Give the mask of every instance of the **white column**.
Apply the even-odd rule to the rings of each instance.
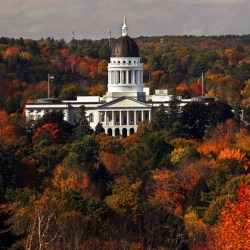
[[[68,118],[69,118],[68,115],[69,115],[68,110],[64,110],[64,119],[65,121],[69,121]]]
[[[132,73],[132,84],[135,84],[135,70],[133,70]]]
[[[107,125],[107,119],[106,115],[108,115],[106,113],[108,112],[104,111],[104,125]]]
[[[117,82],[117,73],[118,72],[114,71],[114,84],[118,83]]]
[[[34,120],[37,120],[38,118],[38,110],[35,110],[34,112],[35,116],[34,114]]]
[[[128,85],[129,81],[129,71],[127,69],[126,74],[126,82]]]
[[[112,123],[113,127],[115,123],[115,118],[114,111],[112,111]],[[112,129],[112,131],[113,131],[113,130]]]
[[[129,111],[127,111],[127,125],[129,125]]]
[[[134,125],[138,124],[137,123],[137,120],[136,111],[134,111]]]
[[[143,84],[143,71],[141,69],[141,84]]]
[[[122,111],[120,111],[120,125],[122,125]]]
[[[142,117],[142,121],[144,121],[144,111],[142,109],[141,113]]]
[[[124,71],[120,70],[120,83],[123,83],[123,72]]]
[[[151,111],[150,109],[149,114],[149,121],[153,120],[152,119],[151,114],[152,116]]]

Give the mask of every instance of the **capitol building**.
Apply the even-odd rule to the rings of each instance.
[[[77,111],[80,106],[84,105],[86,109],[86,114],[88,118],[90,126],[94,129],[99,122],[102,123],[105,133],[114,136],[119,136],[126,137],[136,132],[139,122],[152,119],[161,103],[168,107],[171,96],[167,94],[166,90],[158,90],[154,95],[150,95],[149,88],[144,88],[143,77],[143,65],[141,62],[139,49],[136,43],[132,38],[128,36],[128,28],[125,18],[122,28],[122,35],[113,46],[110,61],[108,65],[108,90],[104,96],[77,96],[77,100],[61,100],[54,98],[41,99],[31,104],[26,104],[26,120],[36,120],[42,117],[45,113],[56,110],[62,111],[64,115],[64,119],[73,125],[77,123]],[[184,99],[179,98],[181,107],[192,100]]]

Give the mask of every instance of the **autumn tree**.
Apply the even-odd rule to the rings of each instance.
[[[240,189],[238,191],[238,196],[236,201],[227,203],[223,209],[219,218],[218,224],[214,230],[214,247],[222,249],[250,249],[249,235],[250,231],[249,221],[250,217],[250,213],[249,209],[250,209],[249,203],[250,199],[250,187],[245,183],[241,183]]]

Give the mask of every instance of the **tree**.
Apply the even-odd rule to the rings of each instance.
[[[217,125],[219,123],[225,122],[226,120],[234,117],[234,114],[232,113],[232,109],[229,105],[224,102],[218,101],[213,101],[215,102],[210,102],[208,105],[209,112],[208,119],[208,124],[213,127]]]
[[[214,233],[214,244],[217,249],[250,249],[249,233],[250,235],[250,226],[249,222],[250,218],[250,186],[245,183],[241,183],[240,189],[238,191],[238,196],[236,201],[227,203],[223,209],[219,218],[219,222],[213,231]]]
[[[206,105],[206,104],[196,102],[192,102],[185,105],[182,110],[182,114],[181,117],[182,123],[186,130],[189,137],[197,139],[202,139],[203,137],[208,124],[208,117],[209,111]]]
[[[3,211],[1,211],[2,209],[0,206],[0,249],[5,250],[10,249],[11,246],[18,241],[23,237],[22,235],[18,236],[12,233],[11,230],[11,224],[8,223],[8,219],[11,217],[10,213],[7,213]]]
[[[72,130],[72,125],[65,121],[64,118],[64,114],[60,111],[53,111],[47,113],[40,119],[36,121],[34,126],[35,130],[36,130],[41,127],[42,127],[46,124],[56,124],[59,126],[63,133],[65,137],[67,137],[71,134]]]
[[[43,141],[49,145],[49,144],[54,143],[59,143],[65,141],[63,140],[64,138],[63,133],[61,130],[61,129],[57,123],[50,123],[43,125],[44,126],[38,128],[36,132],[34,133],[33,138],[32,137],[34,143],[37,144]]]
[[[156,113],[153,123],[154,129],[158,131],[165,129],[167,126],[167,110],[166,108],[162,103],[159,107],[159,108]]]
[[[84,105],[83,105],[79,107],[77,117],[78,115],[78,121],[79,125],[77,126],[76,131],[77,138],[81,139],[82,138],[87,135],[89,135],[93,133],[93,131],[89,124],[89,121],[87,120],[86,113],[86,109]]]
[[[169,106],[167,108],[167,128],[173,128],[177,121],[178,122],[179,120],[181,115],[181,111],[182,112],[179,104],[179,100],[177,98],[175,92],[174,95],[172,95],[169,102]]]
[[[98,123],[95,128],[95,134],[100,134],[105,132],[104,127],[103,129],[102,123],[98,122]]]

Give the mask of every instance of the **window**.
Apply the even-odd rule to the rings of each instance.
[[[94,122],[94,116],[91,112],[89,115],[89,122]]]

